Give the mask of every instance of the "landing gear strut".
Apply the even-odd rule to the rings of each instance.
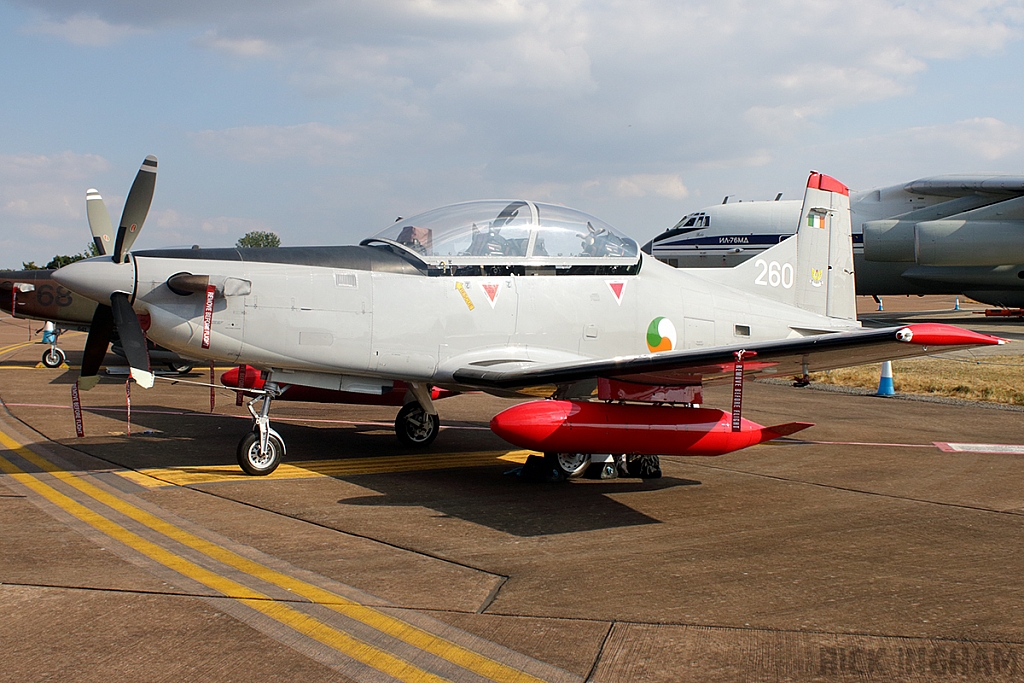
[[[282,391],[275,382],[267,381],[263,388],[266,393],[249,401],[247,407],[254,419],[253,430],[244,436],[238,445],[236,453],[238,464],[245,473],[254,476],[267,476],[276,469],[286,454],[286,448],[282,437],[269,426],[269,416],[270,406],[273,398],[280,395]],[[253,405],[258,399],[264,401],[258,414]]]

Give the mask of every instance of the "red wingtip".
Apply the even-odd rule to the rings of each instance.
[[[849,188],[831,176],[815,172],[811,172],[807,183],[807,187],[813,189],[817,189],[849,196]]]
[[[899,341],[931,346],[962,345],[977,346],[1005,344],[1007,340],[994,336],[978,333],[955,326],[938,323],[921,323],[909,325],[897,331],[896,337]]]

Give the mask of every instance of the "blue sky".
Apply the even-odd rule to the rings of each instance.
[[[614,1],[326,0],[141,3],[124,0],[0,0],[0,267],[82,250],[89,239],[84,200],[86,188],[99,188],[115,221],[142,157],[157,154],[160,171],[153,207],[138,246],[229,245],[250,229],[274,230],[287,245],[352,243],[383,228],[397,217],[466,199],[524,197],[580,207],[644,242],[684,214],[732,195],[745,200],[799,195],[808,169],[827,171],[859,190],[945,173],[1024,173],[1024,3],[983,0],[883,2],[717,0],[708,3],[660,0]]]

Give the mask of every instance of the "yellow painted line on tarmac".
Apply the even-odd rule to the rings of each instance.
[[[517,451],[496,451],[398,456],[387,456],[311,461],[299,461],[283,464],[267,477],[252,477],[243,473],[236,465],[198,466],[187,466],[167,468],[147,468],[136,471],[117,472],[123,477],[146,487],[160,487],[170,485],[182,486],[212,483],[301,479],[434,470],[492,465],[501,462],[523,464],[534,451],[521,450]]]
[[[130,531],[63,494],[0,456],[0,470],[34,491],[62,509],[110,537],[136,550],[182,575],[201,583],[262,613],[281,623],[354,659],[394,677],[410,683],[444,682],[442,678],[420,669],[380,649],[365,643],[293,608],[275,601],[263,594],[193,563]],[[26,457],[21,446],[0,432],[0,443]]]
[[[385,634],[499,683],[540,683],[541,679],[491,659],[399,619],[251,560],[178,527],[109,493],[78,476],[61,469],[0,430],[0,444],[59,480],[108,507],[181,544],[191,548],[225,565],[329,608]],[[110,536],[184,575],[238,600],[278,621],[355,659],[396,678],[414,683],[444,680],[291,608],[176,555],[120,526],[77,502],[0,456],[0,469],[71,514]]]
[[[3,347],[0,347],[0,355],[5,355],[16,350],[40,343],[36,341],[27,341]]]

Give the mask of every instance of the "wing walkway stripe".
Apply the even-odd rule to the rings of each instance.
[[[78,476],[62,470],[0,430],[0,444],[59,480],[108,507],[165,536],[232,568],[325,606],[394,638],[499,683],[540,683],[541,679],[508,666],[391,616],[253,561],[184,530],[101,489]],[[291,608],[278,604],[259,593],[211,572],[148,541],[81,505],[0,456],[0,468],[66,511],[107,534],[143,552],[162,564],[199,581],[231,597],[238,596],[246,604],[286,624],[299,631],[393,676],[380,666],[392,666],[396,672],[405,673],[409,664],[361,642]],[[422,676],[416,678],[397,677],[402,680],[419,681],[444,680],[417,669]],[[358,657],[367,653],[365,647],[377,653],[367,661]],[[334,633],[338,639],[333,642],[324,641]]]

